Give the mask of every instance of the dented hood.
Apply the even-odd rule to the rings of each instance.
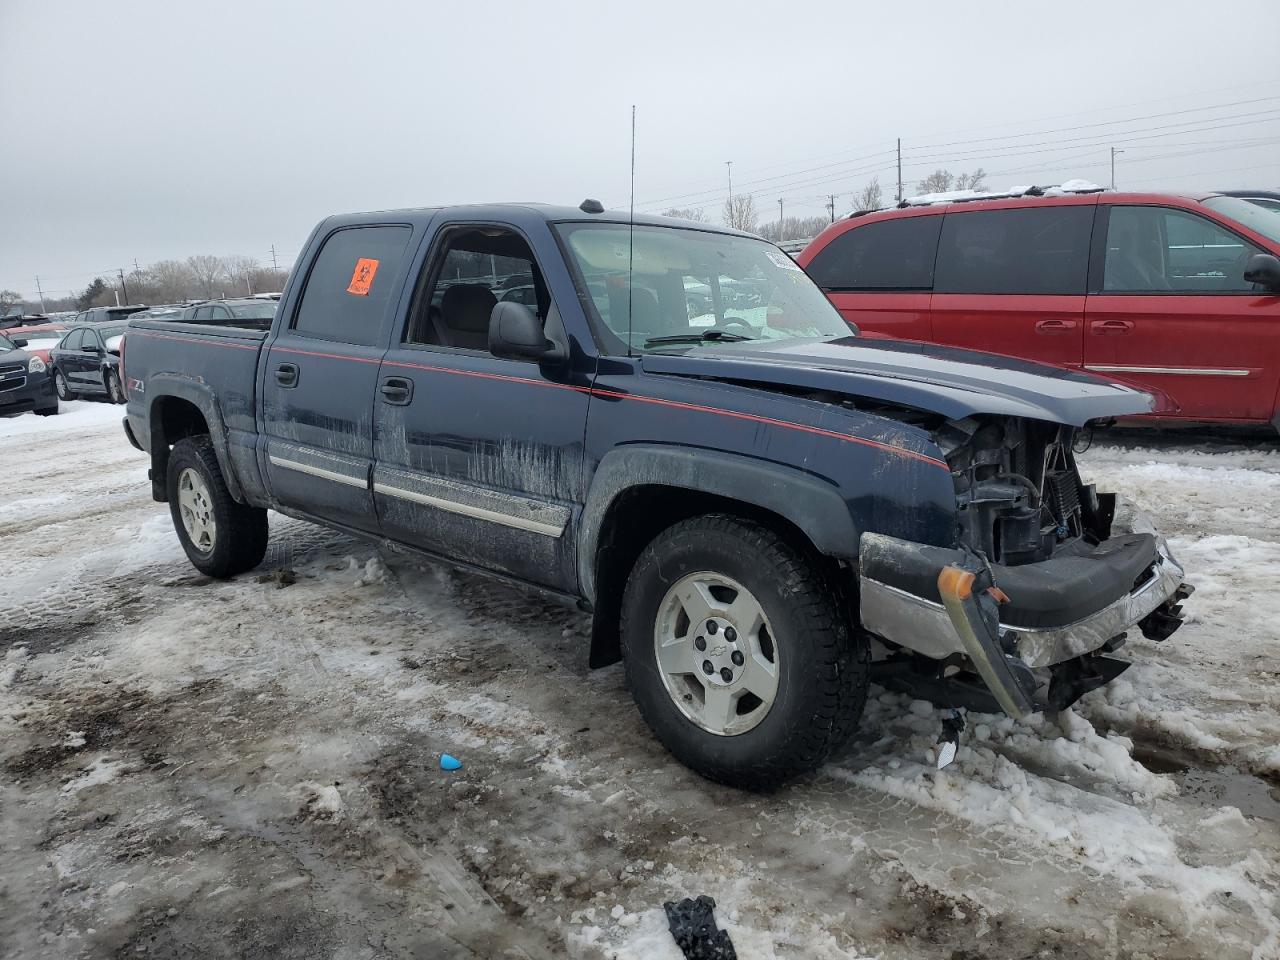
[[[702,345],[681,354],[645,354],[641,365],[649,373],[708,378],[831,392],[937,413],[954,420],[979,413],[1016,416],[1079,426],[1093,419],[1150,413],[1162,407],[1164,398],[1078,371],[1002,356],[913,341],[871,340],[851,336],[834,340],[750,341]]]

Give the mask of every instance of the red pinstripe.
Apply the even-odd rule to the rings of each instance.
[[[598,388],[555,383],[537,379],[424,364],[359,357],[285,347],[272,347],[275,352],[389,366],[547,388],[566,390],[611,399],[640,402],[730,418],[798,431],[870,447],[949,470],[947,463],[922,453],[878,441],[813,426],[737,411],[643,395],[632,394]],[[146,331],[135,331],[134,334],[184,342],[256,350],[255,346],[187,337],[167,336]]]

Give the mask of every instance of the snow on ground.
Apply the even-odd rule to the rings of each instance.
[[[1088,477],[1147,506],[1196,584],[1189,625],[1162,645],[1133,636],[1122,652],[1135,666],[1060,716],[973,716],[955,765],[937,772],[928,758],[939,724],[930,705],[876,689],[855,741],[828,768],[772,796],[749,796],[706,783],[674,763],[647,734],[625,692],[619,669],[586,670],[586,618],[533,597],[288,519],[272,517],[272,549],[260,570],[222,584],[188,567],[163,506],[149,500],[145,459],[123,440],[117,406],[76,402],[57,418],[0,420],[0,570],[0,958],[256,956],[679,959],[662,915],[663,900],[709,893],[743,960],[1013,957],[1280,958],[1280,597],[1280,447],[1274,441],[1127,433],[1101,439],[1082,459]],[[445,751],[464,760],[455,774],[438,767]]]

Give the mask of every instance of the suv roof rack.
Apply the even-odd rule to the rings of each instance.
[[[908,197],[897,203],[880,209],[904,209],[920,206],[928,206],[1025,197],[1058,196],[1104,192],[1107,188],[1083,179],[1071,179],[1060,184],[1040,186],[1035,185],[1015,186],[1003,191],[985,191],[963,190],[934,193]],[[872,210],[860,210],[847,215],[846,219],[851,219],[880,211]]]

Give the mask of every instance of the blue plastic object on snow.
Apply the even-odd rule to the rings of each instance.
[[[442,770],[449,771],[453,771],[461,769],[463,765],[461,761],[449,754],[442,754],[440,760],[440,766]]]

